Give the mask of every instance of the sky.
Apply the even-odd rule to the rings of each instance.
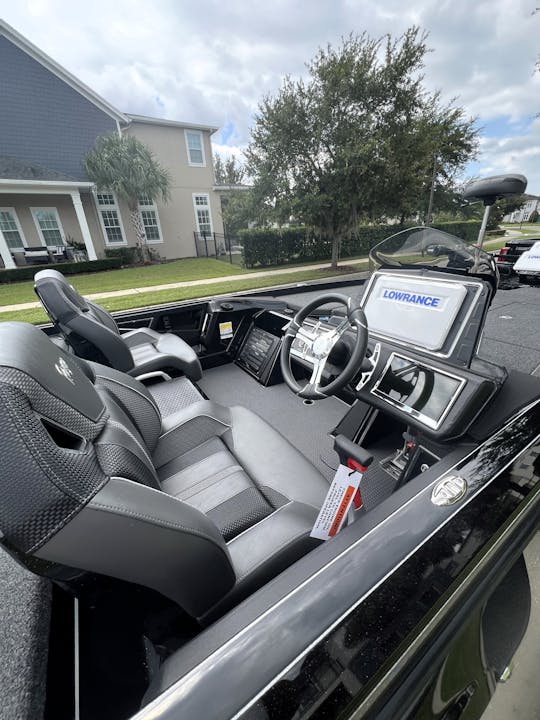
[[[321,46],[339,44],[341,37],[365,31],[375,38],[387,34],[398,36],[413,24],[429,32],[428,45],[432,50],[426,58],[425,85],[430,90],[441,90],[443,100],[455,99],[470,117],[476,117],[480,133],[480,157],[465,169],[465,177],[520,172],[529,177],[528,192],[540,195],[540,101],[540,73],[533,72],[540,53],[540,13],[534,14],[539,0],[337,0],[249,0],[145,0],[93,0],[89,3],[75,0],[0,0],[0,17],[123,112],[219,126],[220,130],[213,137],[215,152],[238,155],[247,143],[261,97],[277,92],[286,74],[297,78],[306,74],[305,64]]]

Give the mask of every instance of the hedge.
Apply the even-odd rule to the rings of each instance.
[[[93,261],[73,262],[37,265],[29,265],[20,267],[13,269],[4,269],[0,270],[0,283],[7,283],[26,280],[32,280],[37,272],[44,269],[55,269],[66,275],[70,275],[82,273],[101,272],[99,271],[117,269],[121,267],[122,263],[121,259],[117,258],[106,258]]]
[[[132,265],[140,262],[140,252],[138,247],[132,247],[124,246],[126,247],[112,248],[108,248],[104,251],[107,258],[120,258],[122,265]]]
[[[272,228],[260,228],[240,231],[239,235],[243,250],[243,260],[245,267],[280,265],[296,262],[326,260],[331,257],[332,241],[323,239],[317,236],[312,228],[304,227],[289,227],[280,229]],[[368,253],[371,247],[391,235],[403,230],[403,225],[379,225],[377,226],[359,226],[354,236],[344,239],[341,244],[340,259]],[[433,228],[443,230],[468,242],[475,242],[481,223],[476,221],[456,221],[432,225]]]

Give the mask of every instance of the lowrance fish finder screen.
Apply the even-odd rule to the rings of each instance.
[[[453,324],[461,308],[467,292],[466,288],[459,283],[434,281],[428,278],[398,277],[391,274],[377,273],[369,289],[364,305],[370,331],[391,338],[433,351],[438,351],[443,347]]]

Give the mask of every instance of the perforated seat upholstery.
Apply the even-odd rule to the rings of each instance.
[[[147,386],[150,393],[158,407],[162,416],[166,416],[175,412],[203,399],[202,395],[188,378],[181,376],[164,382],[160,382]]]
[[[49,317],[78,356],[105,364],[135,376],[170,369],[181,372],[193,380],[198,380],[203,374],[196,352],[178,336],[168,333],[158,333],[148,328],[135,329],[121,335],[114,319],[104,308],[82,297],[59,271],[48,269],[36,273],[34,280],[34,288]]]
[[[6,448],[6,460],[0,468],[0,526],[4,534],[1,540],[20,562],[43,574],[57,574],[57,567],[77,568],[155,589],[195,617],[207,619],[220,613],[309,551],[317,543],[308,536],[328,487],[324,478],[289,442],[258,416],[242,407],[225,408],[204,399],[163,417],[148,389],[134,378],[113,369],[74,358],[53,343],[35,327],[19,323],[0,324],[0,397],[5,409],[0,418],[0,446]]]

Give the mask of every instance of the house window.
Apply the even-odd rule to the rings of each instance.
[[[20,224],[14,208],[0,208],[0,230],[9,248],[15,250],[24,248],[25,243],[24,238]]]
[[[31,208],[31,210],[42,245],[47,246],[65,246],[63,229],[60,220],[57,209],[53,207],[51,208]]]
[[[205,160],[204,153],[202,132],[198,131],[185,130],[185,135],[188,158],[189,165],[194,166],[205,166]]]
[[[154,202],[148,197],[141,197],[139,200],[139,209],[144,227],[146,236],[146,243],[162,243],[163,241],[157,208]]]
[[[209,194],[194,194],[193,197],[195,215],[198,231],[202,235],[206,236],[212,234],[213,230],[212,222],[209,199]]]
[[[106,240],[106,245],[113,245],[126,244],[123,228],[115,195],[112,193],[96,193],[96,200],[102,225]]]

